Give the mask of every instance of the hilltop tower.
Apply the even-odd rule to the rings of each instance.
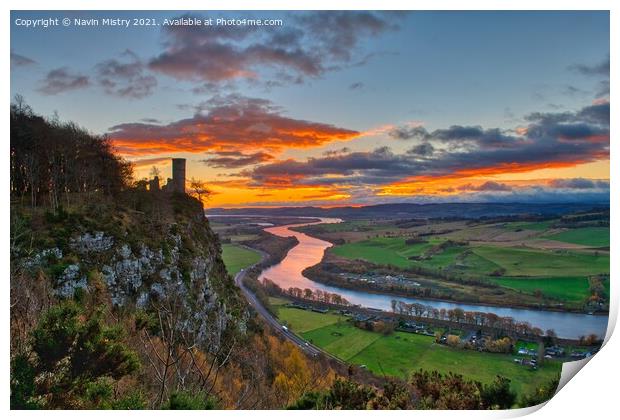
[[[178,192],[185,193],[186,171],[186,159],[182,158],[172,158],[172,179],[173,191]]]

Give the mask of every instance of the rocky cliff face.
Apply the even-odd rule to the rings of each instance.
[[[89,289],[98,278],[105,286],[110,304],[115,308],[148,311],[163,305],[173,305],[179,329],[191,332],[198,342],[218,345],[224,333],[230,330],[244,331],[247,314],[244,303],[227,272],[221,259],[220,245],[202,212],[202,206],[187,196],[161,194],[150,198],[156,200],[159,217],[155,222],[147,215],[116,207],[117,214],[100,222],[87,211],[74,218],[81,221],[70,226],[64,223],[63,241],[54,236],[55,226],[48,226],[40,233],[51,237],[43,243],[56,245],[33,250],[27,257],[15,260],[22,268],[32,273],[39,270],[48,274],[54,295],[59,299],[71,298],[82,289]],[[123,223],[112,223],[117,219]],[[170,200],[180,200],[181,204]]]

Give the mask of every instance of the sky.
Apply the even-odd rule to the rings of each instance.
[[[134,178],[147,178],[155,165],[166,179],[171,173],[170,158],[187,158],[187,177],[205,180],[212,192],[205,205],[212,207],[308,205],[333,206],[404,202],[609,202],[609,13],[584,11],[430,12],[374,12],[368,11],[312,12],[108,12],[11,12],[11,96],[19,94],[41,115],[74,121],[91,132],[109,136],[117,152],[134,163]],[[69,19],[69,25],[41,26],[47,18]],[[104,19],[129,19],[130,26],[105,26]],[[76,20],[99,22],[99,26],[78,26]],[[247,23],[249,19],[270,24],[258,26]],[[203,25],[186,25],[190,19]]]

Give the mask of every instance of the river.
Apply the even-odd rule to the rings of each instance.
[[[298,227],[324,223],[340,223],[341,219],[321,218],[319,222],[293,224],[264,228],[265,231],[281,237],[295,236],[300,243],[292,248],[280,263],[264,270],[258,279],[268,278],[284,288],[295,287],[302,288],[319,289],[332,293],[337,293],[352,303],[367,307],[391,311],[391,300],[395,299],[409,303],[415,302],[432,306],[438,309],[452,309],[457,307],[467,311],[491,312],[503,317],[511,317],[518,321],[526,321],[544,331],[553,328],[558,336],[564,338],[578,338],[592,333],[604,338],[607,326],[607,316],[513,308],[484,305],[469,304],[401,297],[387,294],[370,293],[329,286],[310,280],[302,275],[303,270],[320,262],[324,256],[325,250],[333,245],[329,242],[289,229]]]

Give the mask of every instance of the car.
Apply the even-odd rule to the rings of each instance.
[[[288,327],[284,325],[282,325],[282,329],[285,331],[288,331]]]

